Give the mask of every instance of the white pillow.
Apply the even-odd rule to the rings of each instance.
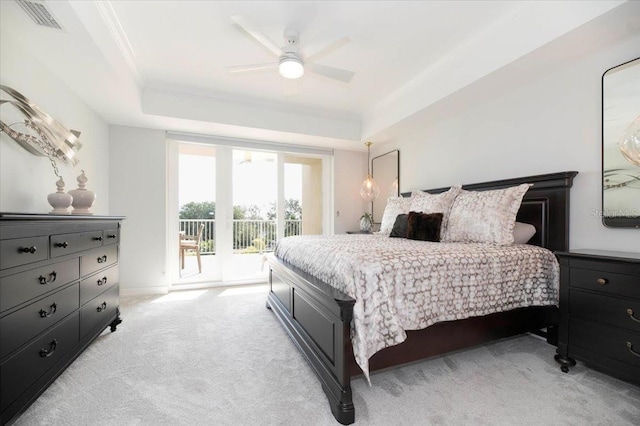
[[[454,201],[449,214],[448,225],[442,240],[446,242],[468,242],[491,243],[499,245],[511,245],[514,241],[513,231],[515,226],[515,219],[523,197],[530,186],[528,183],[517,186],[498,190],[480,191],[473,191],[461,190]]]
[[[526,223],[519,222],[515,222],[514,231],[513,229],[514,243],[517,244],[525,244],[536,234],[536,229],[533,225]]]
[[[419,212],[427,214],[436,213],[443,213],[443,216],[441,228],[441,235],[443,235],[446,230],[450,209],[456,197],[461,189],[461,185],[459,184],[453,186],[445,192],[437,194],[432,194],[421,191],[416,191],[412,192],[412,199],[410,205],[409,211]]]
[[[397,217],[400,214],[408,214],[412,198],[391,196],[387,199],[387,203],[383,215],[379,233],[387,236],[390,234]]]

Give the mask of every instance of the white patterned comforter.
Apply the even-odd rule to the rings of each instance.
[[[406,339],[405,331],[425,328],[437,322],[462,319],[530,306],[554,305],[558,303],[559,266],[553,252],[543,248],[529,245],[498,246],[487,244],[461,243],[436,243],[386,237],[382,235],[295,236],[282,239],[274,250],[277,257],[298,267],[356,299],[351,327],[351,337],[355,358],[368,380],[368,359],[381,349],[401,343]]]

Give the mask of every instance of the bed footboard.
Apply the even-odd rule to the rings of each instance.
[[[353,356],[350,338],[350,325],[353,314],[354,299],[316,279],[296,268],[281,261],[272,255],[267,255],[270,291],[267,300],[267,308],[271,309],[320,380],[323,389],[329,401],[332,412],[337,421],[343,424],[352,424],[355,419],[355,414],[350,383],[350,366]]]

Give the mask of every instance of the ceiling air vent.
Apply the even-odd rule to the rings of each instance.
[[[53,16],[46,6],[44,1],[36,0],[15,0],[32,19],[37,24],[42,26],[52,28],[63,29]]]

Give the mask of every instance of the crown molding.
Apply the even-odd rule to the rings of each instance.
[[[94,3],[100,14],[110,33],[118,47],[130,71],[139,87],[144,86],[145,78],[136,54],[128,38],[112,5],[111,1],[99,1]]]

